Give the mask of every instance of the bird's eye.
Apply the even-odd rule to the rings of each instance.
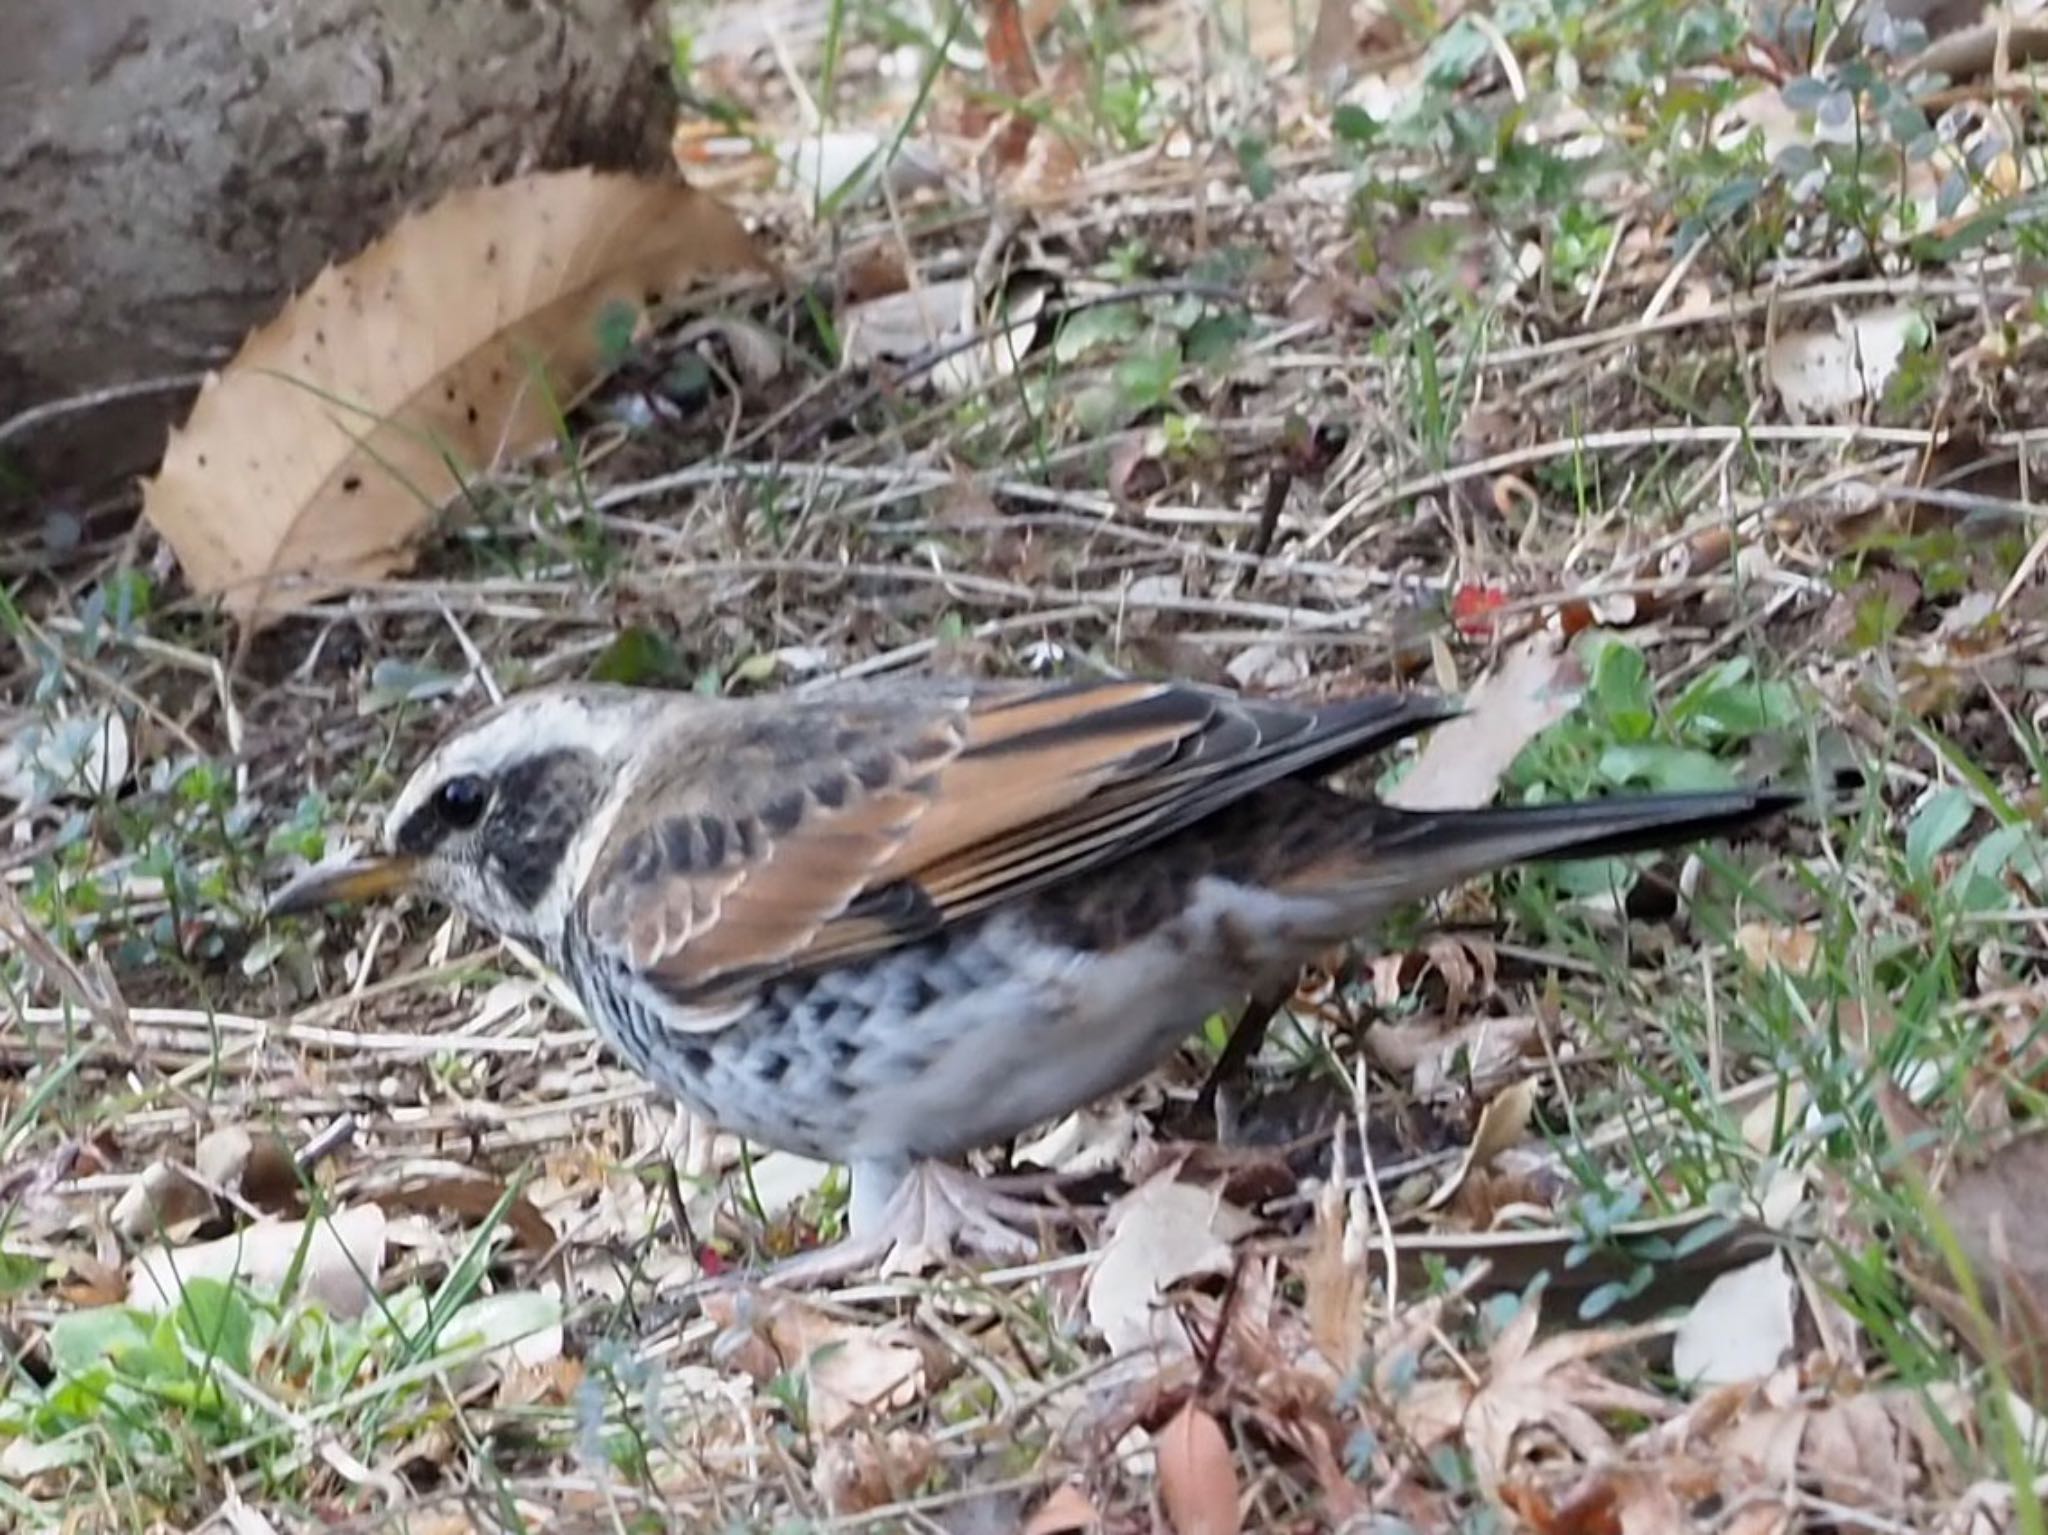
[[[481,820],[490,799],[489,785],[482,778],[472,775],[463,775],[450,779],[439,787],[434,796],[434,804],[439,817],[447,825],[458,830],[471,828]]]

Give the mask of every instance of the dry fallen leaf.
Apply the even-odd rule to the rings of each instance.
[[[1697,1387],[1711,1387],[1766,1377],[1793,1348],[1797,1291],[1783,1255],[1774,1252],[1748,1265],[1717,1276],[1682,1321],[1673,1343],[1673,1372],[1681,1382]]]
[[[551,1285],[540,1289],[507,1290],[479,1297],[456,1310],[439,1336],[443,1349],[477,1350],[475,1356],[465,1359],[451,1377],[454,1390],[462,1394],[511,1380],[524,1380],[521,1389],[534,1389],[535,1377],[563,1362],[565,1337],[559,1289]]]
[[[1249,1228],[1250,1218],[1209,1190],[1174,1181],[1175,1167],[1169,1167],[1126,1195],[1108,1213],[1105,1222],[1109,1235],[1088,1281],[1086,1296],[1089,1318],[1116,1356],[1155,1346],[1184,1352],[1188,1346],[1183,1330],[1156,1307],[1160,1294],[1178,1280],[1197,1274],[1226,1272],[1231,1261],[1230,1240]]]
[[[1780,334],[1768,347],[1765,370],[1790,415],[1798,420],[1850,411],[1879,400],[1908,350],[1924,341],[1926,325],[1911,308],[1897,307],[1839,318],[1834,330]]]
[[[477,1178],[435,1177],[376,1194],[376,1202],[388,1213],[455,1213],[481,1222],[496,1212],[516,1244],[535,1257],[553,1251],[557,1240],[554,1228],[524,1194],[507,1199],[507,1187],[493,1180]]]
[[[109,1216],[114,1229],[132,1242],[159,1237],[174,1243],[190,1236],[194,1227],[216,1214],[216,1202],[211,1192],[174,1164],[160,1160],[152,1163],[124,1192]]]
[[[1754,133],[1757,137],[1763,158],[1774,161],[1790,147],[1809,147],[1830,137],[1826,128],[1786,103],[1782,91],[1774,84],[1766,84],[1742,94],[1719,114],[1713,124],[1715,143],[1726,152],[1734,152]]]
[[[1739,926],[1734,936],[1737,949],[1751,969],[1764,973],[1775,967],[1793,974],[1809,973],[1819,952],[1819,939],[1816,930],[1806,927],[1786,927],[1763,922],[1749,922]]]
[[[1354,20],[1350,0],[1318,0],[1312,33],[1301,57],[1303,71],[1318,91],[1329,92],[1341,87],[1353,64],[1358,48],[1359,30]]]
[[[948,397],[970,393],[1014,372],[1037,335],[1048,294],[1044,285],[1022,282],[996,299],[984,325],[983,316],[992,304],[970,277],[927,284],[842,308],[839,319],[842,364],[851,367],[911,363],[935,354],[936,360],[915,375]]]
[[[230,1485],[226,1490],[226,1497],[218,1513],[219,1522],[233,1535],[277,1535],[277,1527],[264,1513],[244,1501]]]
[[[1249,646],[1231,658],[1225,668],[1226,674],[1240,688],[1255,692],[1280,693],[1303,686],[1313,673],[1307,654],[1301,648],[1269,642],[1260,642]]]
[[[141,1310],[160,1311],[179,1301],[184,1285],[196,1278],[236,1279],[256,1290],[275,1291],[297,1270],[297,1295],[319,1301],[336,1317],[354,1317],[364,1310],[375,1290],[385,1256],[387,1224],[384,1212],[375,1205],[359,1205],[309,1221],[262,1221],[216,1241],[186,1248],[159,1247],[140,1254],[130,1267],[127,1303]]]
[[[1374,1063],[1397,1076],[1411,1077],[1410,1090],[1421,1099],[1453,1091],[1494,1092],[1525,1071],[1527,1058],[1540,1057],[1542,1042],[1538,1018],[1531,1013],[1504,1017],[1479,1017],[1447,1030],[1435,1019],[1395,1025],[1379,1019],[1367,1027],[1364,1038],[1365,1050]]]
[[[1175,1535],[1236,1535],[1242,1528],[1239,1510],[1239,1483],[1233,1454],[1218,1422],[1190,1400],[1154,1438],[1160,1501]]]
[[[1525,1139],[1535,1106],[1539,1079],[1531,1076],[1504,1089],[1487,1104],[1464,1156],[1429,1200],[1424,1208],[1437,1209],[1451,1202],[1469,1177],[1490,1167],[1501,1152]]]
[[[1102,1521],[1100,1513],[1079,1486],[1070,1482],[1062,1485],[1053,1492],[1024,1525],[1020,1535],[1082,1535],[1100,1528]]]
[[[899,140],[893,130],[855,129],[807,131],[777,146],[776,153],[783,181],[807,208],[822,209],[828,203],[847,209],[867,201],[884,185],[898,197],[945,182],[944,164],[928,146],[913,139]]]
[[[1971,1420],[1972,1412],[1944,1382],[1928,1387],[1873,1391],[1815,1405],[1746,1411],[1733,1418],[1723,1451],[1757,1468],[1776,1486],[1815,1485],[1822,1496],[1847,1508],[1896,1510],[1954,1480],[1957,1467],[1953,1441],[1943,1431]]]
[[[747,1164],[744,1172],[746,1193],[764,1218],[772,1221],[786,1214],[815,1193],[833,1175],[832,1165],[783,1152],[771,1152]]]
[[[1558,637],[1544,633],[1532,636],[1509,653],[1501,665],[1466,696],[1466,712],[1436,728],[1408,774],[1386,797],[1386,803],[1408,810],[1476,808],[1490,801],[1502,777],[1528,740],[1565,717],[1576,704],[1582,678],[1575,660],[1561,652]]]
[[[1015,1162],[1057,1172],[1068,1178],[1093,1176],[1129,1165],[1149,1142],[1151,1127],[1144,1117],[1126,1104],[1114,1102],[1106,1106],[1087,1106],[1048,1127],[1039,1137],[1018,1147],[1014,1155]]]
[[[263,1213],[282,1216],[300,1215],[304,1207],[302,1174],[290,1147],[272,1130],[251,1131],[240,1125],[226,1125],[206,1134],[194,1149],[193,1166],[205,1186],[238,1195]]]
[[[37,806],[49,799],[97,799],[118,789],[127,779],[133,765],[129,731],[121,715],[108,708],[43,722],[23,715],[0,720],[0,797],[28,806]]]
[[[405,221],[354,259],[324,272],[207,383],[145,492],[144,514],[172,546],[195,592],[218,595],[247,626],[258,627],[292,608],[405,566],[410,543],[468,476],[554,440],[560,415],[615,364],[651,308],[669,305],[695,277],[769,268],[736,218],[712,197],[680,183],[569,170],[455,194]]]
[[[1461,1425],[1478,1486],[1490,1497],[1498,1497],[1516,1463],[1516,1451],[1525,1427],[1542,1424],[1582,1460],[1594,1464],[1612,1455],[1615,1445],[1595,1413],[1637,1413],[1657,1421],[1669,1415],[1670,1405],[1662,1396],[1608,1379],[1592,1366],[1597,1356],[1658,1335],[1660,1327],[1567,1332],[1536,1342],[1540,1309],[1534,1297],[1526,1300],[1489,1351],[1484,1383],[1472,1396]]]
[[[1555,1475],[1546,1477],[1541,1469],[1503,1489],[1504,1500],[1524,1525],[1545,1535],[1689,1535],[1698,1528],[1689,1508],[1715,1493],[1710,1476],[1703,1479],[1699,1468],[1673,1458],[1651,1467],[1616,1464],[1600,1466],[1560,1490]]]
[[[1979,1300],[1971,1301],[1948,1263],[1934,1254],[1911,1253],[1904,1268],[1915,1289],[1949,1321],[1970,1351],[2002,1368],[2015,1389],[2032,1403],[2048,1402],[2048,1137],[2030,1133],[2009,1141],[1972,1165],[1959,1168],[1930,1199],[1968,1264]],[[1879,1095],[1897,1136],[1901,1121],[1925,1120],[1893,1090]],[[1926,1171],[1916,1164],[1911,1174],[1918,1183]],[[1931,1160],[1924,1150],[1917,1161]]]
[[[1330,1181],[1318,1192],[1310,1253],[1304,1267],[1304,1308],[1313,1340],[1326,1361],[1341,1375],[1351,1372],[1364,1352],[1364,1325],[1368,1271],[1350,1250],[1354,1240],[1349,1199],[1345,1195],[1344,1143],[1340,1137],[1336,1146],[1337,1163]]]
[[[830,1441],[820,1449],[813,1470],[813,1481],[828,1510],[837,1518],[847,1518],[899,1502],[915,1492],[937,1462],[937,1449],[927,1436],[905,1429],[895,1429],[884,1435],[846,1437]]]
[[[864,1327],[838,1320],[792,1296],[743,1297],[730,1293],[715,1293],[704,1297],[704,1313],[726,1329],[713,1354],[763,1382],[789,1370],[806,1383],[810,1428],[825,1437],[864,1415],[899,1408],[919,1398],[926,1387],[925,1355],[898,1328]]]
[[[988,62],[997,90],[1018,106],[998,135],[993,150],[994,162],[1001,167],[1015,166],[1023,157],[1035,131],[1036,119],[1022,108],[1040,91],[1040,77],[1018,0],[989,0],[985,39]]]

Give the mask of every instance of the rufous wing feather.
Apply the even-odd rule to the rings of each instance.
[[[591,877],[587,927],[598,945],[678,997],[701,997],[722,987],[878,952],[1106,861],[1283,774],[1406,733],[1442,715],[1441,704],[1375,700],[1318,711],[1243,704],[1228,695],[1169,682],[1103,681],[911,692],[880,709],[870,693],[846,702],[832,696],[729,704],[721,714],[691,713],[697,767],[650,785],[648,801],[615,832]],[[718,731],[730,733],[730,751],[716,751]]]

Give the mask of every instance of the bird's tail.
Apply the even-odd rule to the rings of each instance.
[[[1365,899],[1377,909],[1431,894],[1466,879],[1516,863],[1604,857],[1729,836],[1798,804],[1802,796],[1773,788],[1746,788],[1733,790],[1622,796],[1540,806],[1408,811],[1374,805],[1341,848],[1332,848],[1302,875],[1301,885],[1342,888],[1348,900]]]

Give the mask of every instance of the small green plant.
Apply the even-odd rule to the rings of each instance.
[[[339,1319],[317,1304],[283,1305],[235,1283],[195,1277],[183,1284],[178,1302],[159,1314],[120,1305],[65,1312],[49,1328],[46,1377],[39,1381],[16,1363],[0,1394],[0,1443],[18,1440],[34,1446],[33,1460],[51,1475],[71,1469],[91,1481],[117,1476],[130,1498],[174,1510],[208,1498],[219,1476],[255,1471],[283,1495],[309,1470],[290,1454],[300,1419],[341,1420],[358,1446],[367,1449],[382,1435],[400,1441],[419,1427],[418,1414],[441,1389],[431,1372],[409,1367],[441,1362],[450,1368],[559,1322],[557,1303],[536,1293],[515,1292],[457,1303],[413,1289],[386,1298],[359,1319]]]
[[[1527,796],[1576,797],[1619,789],[1671,791],[1730,787],[1738,778],[1730,755],[1755,736],[1790,729],[1801,719],[1797,698],[1787,683],[1761,677],[1748,657],[1732,658],[1709,667],[1668,702],[1659,699],[1646,657],[1628,641],[1602,636],[1581,647],[1590,680],[1581,709],[1530,744],[1509,775],[1509,784]]]

